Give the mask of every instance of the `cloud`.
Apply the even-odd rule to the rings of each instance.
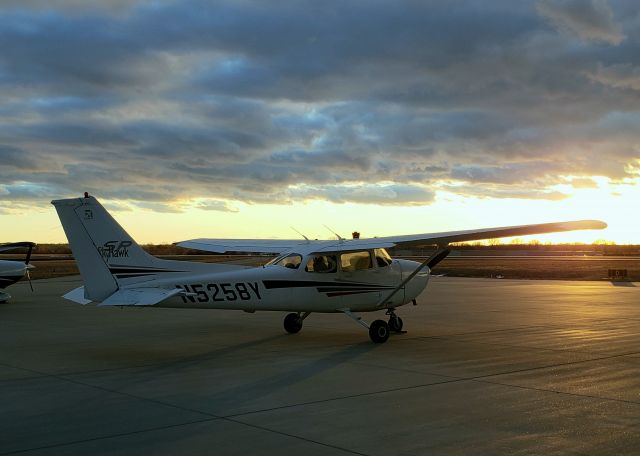
[[[352,185],[307,186],[290,188],[287,193],[292,200],[309,200],[316,199],[325,200],[336,203],[352,202],[366,204],[399,205],[426,205],[434,201],[435,192],[422,186],[416,185],[386,184],[356,184]]]
[[[597,182],[592,179],[588,178],[575,178],[571,180],[571,184],[573,188],[580,189],[586,188],[590,189],[593,188],[597,188],[599,187]]]
[[[278,2],[265,8],[262,2],[149,1],[85,2],[70,0],[54,3],[31,0],[5,3],[0,8],[0,39],[6,45],[0,58],[0,190],[0,199],[47,204],[49,199],[91,193],[119,204],[126,202],[162,212],[197,206],[204,210],[234,210],[226,201],[277,203],[318,199],[336,202],[397,205],[431,204],[438,189],[494,198],[511,197],[560,198],[554,188],[570,175],[583,180],[594,174],[619,181],[633,175],[638,154],[639,85],[640,27],[631,1],[471,2],[356,2]],[[550,29],[549,23],[579,40]]]
[[[195,207],[198,209],[208,211],[234,212],[239,212],[239,210],[230,206],[228,202],[224,201],[216,200],[205,200],[198,202]]]
[[[606,85],[614,88],[631,89],[636,91],[640,90],[640,66],[636,66],[626,63],[628,64],[617,64],[606,67],[600,64],[596,72],[590,75],[592,79]]]
[[[585,40],[603,41],[615,45],[619,44],[624,38],[621,28],[615,23],[611,9],[606,0],[541,0],[538,4],[538,11],[550,20],[559,28],[574,34]]]

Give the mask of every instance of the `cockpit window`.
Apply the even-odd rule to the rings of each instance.
[[[325,255],[317,254],[311,256],[308,261],[305,269],[307,272],[322,273],[333,273],[337,272],[337,259],[336,255]]]
[[[385,267],[391,264],[392,260],[390,256],[385,249],[379,248],[381,249],[376,249],[375,248],[374,253],[378,267]]]
[[[302,256],[298,254],[290,254],[283,257],[276,261],[272,263],[278,266],[285,267],[293,269],[298,269],[302,261]]]
[[[368,269],[372,268],[372,263],[370,253],[369,251],[361,251],[357,252],[353,252],[345,253],[341,254],[341,267],[342,271],[349,272]]]

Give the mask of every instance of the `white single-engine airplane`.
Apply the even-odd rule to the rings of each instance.
[[[279,255],[264,266],[259,267],[166,260],[159,259],[145,252],[110,215],[96,199],[85,193],[85,197],[53,201],[85,284],[63,296],[82,305],[95,301],[101,306],[148,306],[180,308],[233,309],[253,312],[259,310],[290,311],[284,320],[284,329],[289,333],[300,332],[304,320],[313,312],[343,313],[368,329],[371,340],[378,343],[385,342],[391,332],[402,332],[403,323],[394,309],[414,301],[427,286],[431,269],[448,255],[447,244],[454,242],[584,229],[602,229],[607,226],[604,222],[589,220],[450,232],[361,239],[317,240],[244,240],[198,239],[181,242],[177,246],[219,253],[270,253]],[[422,263],[391,258],[385,249],[396,246],[413,247],[438,246],[437,251]],[[353,313],[385,310],[389,321],[377,320],[368,324]]]
[[[18,261],[0,260],[0,289],[4,289],[22,279],[25,275],[28,277],[31,288],[33,292],[33,288],[29,274],[29,270],[35,267],[29,263],[33,247],[35,246],[35,243],[29,242],[17,242],[15,243],[10,243],[0,244],[0,252],[24,248],[28,249],[25,260],[24,262]],[[12,297],[7,293],[0,290],[0,304],[7,301]]]

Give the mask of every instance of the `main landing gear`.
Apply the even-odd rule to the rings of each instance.
[[[392,332],[398,333],[402,333],[403,323],[402,319],[395,314],[394,309],[388,309],[386,313],[389,317],[388,322],[380,319],[376,320],[369,324],[362,320],[362,317],[352,314],[348,308],[339,310],[367,329],[371,340],[375,343],[382,343],[386,342]],[[302,328],[304,319],[311,314],[310,312],[288,313],[284,319],[283,326],[287,333],[292,334],[298,333]]]
[[[375,343],[383,343],[387,341],[391,332],[402,333],[403,323],[402,319],[395,314],[393,309],[389,309],[385,314],[390,316],[388,323],[383,320],[376,320],[369,324],[363,321],[362,318],[353,314],[347,309],[342,309],[341,311],[358,323],[368,329],[371,340]]]
[[[305,313],[290,313],[285,317],[284,322],[284,329],[290,334],[295,334],[299,332],[302,328],[303,324],[303,320],[311,313],[309,311]]]

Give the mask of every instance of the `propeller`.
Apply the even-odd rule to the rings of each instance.
[[[29,270],[34,268],[35,266],[29,264],[34,244],[30,244],[28,250],[27,255],[25,259],[25,269],[26,275],[30,285],[31,291],[33,292],[34,290]]]
[[[33,265],[27,264],[25,269],[26,275],[27,278],[30,285],[31,291],[33,292],[34,290],[31,278],[29,269],[33,269],[34,267]]]

